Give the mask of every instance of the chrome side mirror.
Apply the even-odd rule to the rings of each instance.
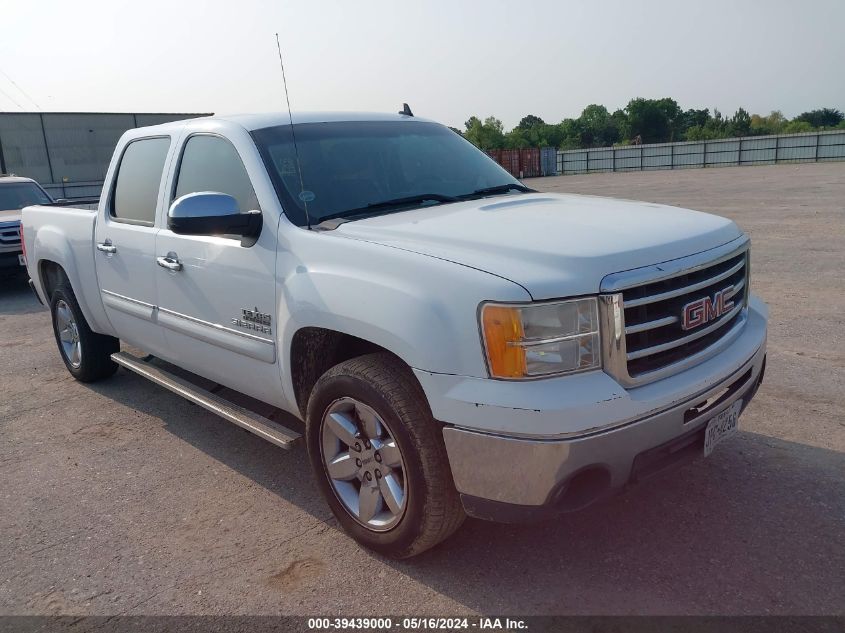
[[[236,235],[246,238],[258,238],[262,224],[262,216],[260,210],[252,210],[242,213],[235,198],[227,194],[216,192],[195,192],[180,197],[173,202],[169,209],[167,227],[176,234],[189,235]]]

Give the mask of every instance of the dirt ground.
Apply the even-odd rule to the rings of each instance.
[[[845,245],[845,163],[801,165],[573,176],[529,181],[534,188],[646,200],[694,208],[733,218],[753,239],[752,287],[772,308],[766,383],[741,419],[741,434],[712,455],[660,476],[585,511],[536,526],[504,526],[469,520],[454,538],[418,559],[389,562],[359,548],[339,530],[313,484],[304,449],[284,452],[125,370],[103,384],[83,385],[72,380],[59,360],[46,310],[37,304],[22,278],[0,281],[0,614],[216,614],[453,615],[478,612],[512,614],[845,614]]]

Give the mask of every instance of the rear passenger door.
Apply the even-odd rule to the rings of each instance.
[[[163,196],[164,173],[171,144],[171,137],[159,136],[131,140],[123,149],[116,171],[110,180],[95,228],[94,253],[97,277],[103,303],[109,320],[118,336],[133,345],[158,355],[164,346],[164,337],[154,317],[157,295],[155,280],[155,238],[158,231],[155,225],[157,208]]]
[[[158,266],[156,273],[158,290],[159,322],[162,326],[172,362],[201,375],[259,399],[272,402],[280,394],[280,377],[275,365],[276,349],[273,334],[276,314],[275,285],[276,227],[268,213],[264,213],[261,233],[256,243],[242,243],[240,237],[181,235],[169,231],[165,213],[156,242],[157,256],[182,264],[178,271]],[[259,202],[239,151],[231,141],[217,134],[195,132],[182,142],[170,187],[169,206],[180,197],[194,192],[215,192],[229,194],[237,200],[240,212],[260,210]],[[242,145],[243,151],[256,150],[247,136]]]

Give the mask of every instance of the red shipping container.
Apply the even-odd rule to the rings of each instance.
[[[505,149],[501,151],[500,165],[504,168],[513,176],[519,178],[520,168],[520,150],[514,149]]]
[[[519,150],[519,170],[521,173],[520,178],[538,177],[541,175],[540,164],[540,148],[526,148]]]
[[[501,151],[503,150],[497,149],[490,149],[485,152],[495,161],[501,165]]]

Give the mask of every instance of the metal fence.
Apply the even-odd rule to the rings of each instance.
[[[206,115],[199,114],[49,113],[13,113],[0,113],[0,173],[13,173],[35,179],[53,196],[59,198],[75,198],[99,196],[107,168],[118,139],[128,129]]]
[[[845,131],[831,131],[784,135],[746,137],[714,140],[612,147],[561,151],[557,152],[557,172],[562,175],[582,174],[587,173],[656,170],[789,163],[838,161],[845,160]]]

